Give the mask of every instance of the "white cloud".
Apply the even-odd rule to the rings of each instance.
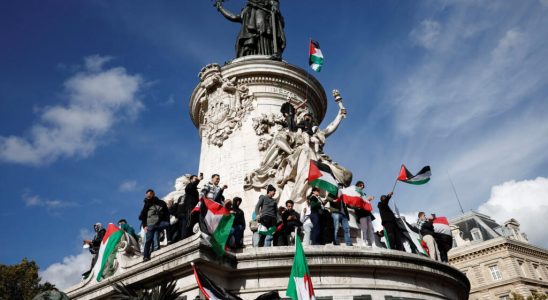
[[[527,234],[530,241],[534,244],[544,247],[548,247],[548,235],[544,220],[548,213],[548,178],[541,177],[532,180],[516,181],[509,181],[499,185],[492,187],[490,199],[478,208],[479,212],[489,215],[501,224],[511,218],[516,219],[521,225],[521,231]]]
[[[421,46],[427,49],[432,49],[437,41],[441,31],[441,26],[439,22],[432,20],[427,19],[422,21],[419,26],[413,29],[409,34],[410,38],[414,44]]]
[[[58,200],[52,200],[44,199],[37,195],[33,195],[28,193],[24,193],[22,197],[23,201],[27,207],[45,207],[50,210],[77,206],[77,203]]]
[[[144,106],[137,98],[144,84],[142,78],[138,75],[128,74],[124,67],[118,67],[103,69],[104,65],[112,58],[95,55],[85,58],[85,68],[65,81],[64,86],[68,103],[45,107],[41,110],[40,119],[30,128],[28,136],[24,137],[16,136],[0,136],[0,161],[30,165],[41,165],[50,163],[62,157],[69,157],[82,158],[91,155],[101,143],[101,139],[109,132],[118,120],[135,118]]]
[[[71,255],[63,258],[62,262],[52,264],[43,271],[40,272],[40,277],[42,278],[42,282],[49,282],[56,285],[57,289],[63,290],[77,283],[81,280],[81,274],[89,270],[92,257],[88,250],[83,250],[79,255]]]
[[[136,189],[137,183],[135,180],[125,180],[119,185],[118,190],[122,192],[128,192],[133,191]]]

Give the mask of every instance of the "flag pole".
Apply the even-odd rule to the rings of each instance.
[[[460,208],[462,214],[464,214],[464,211],[459,198],[456,190],[452,180],[448,172],[446,172],[447,175],[451,184],[453,192],[454,192],[456,198]]]
[[[391,192],[393,193],[398,182],[398,180],[397,178],[394,184]]]

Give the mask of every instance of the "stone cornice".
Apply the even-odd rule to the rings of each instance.
[[[236,84],[244,84],[251,88],[255,85],[269,86],[288,90],[304,99],[308,98],[308,106],[312,111],[319,124],[323,119],[327,109],[327,100],[325,92],[322,86],[314,77],[304,70],[285,62],[272,60],[257,55],[257,57],[239,61],[235,61],[222,67],[220,72],[224,78],[236,78]],[[190,98],[189,105],[190,118],[198,129],[202,121],[200,101],[206,93],[205,89],[199,84],[194,90]]]
[[[457,263],[492,254],[499,251],[506,250],[521,254],[537,257],[542,260],[548,260],[548,251],[530,244],[503,237],[498,238],[479,243],[452,249],[449,253],[449,259],[450,263]]]

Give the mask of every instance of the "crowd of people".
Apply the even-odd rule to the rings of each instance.
[[[353,246],[349,222],[352,209],[361,234],[361,239],[354,239],[361,242],[362,246],[376,248],[386,248],[403,251],[413,252],[409,237],[406,233],[404,222],[415,232],[421,235],[424,248],[432,259],[447,262],[447,253],[452,245],[451,233],[437,231],[433,223],[436,216],[420,212],[416,223],[410,224],[393,212],[389,204],[393,192],[382,195],[377,206],[383,230],[375,231],[373,223],[375,219],[372,207],[375,197],[366,195],[364,191],[366,184],[362,181],[356,181],[355,188],[361,193],[363,202],[368,204],[360,207],[349,207],[341,197],[330,197],[322,198],[320,189],[313,187],[305,202],[301,204],[300,212],[296,212],[294,200],[286,200],[283,206],[278,206],[278,202],[275,198],[276,188],[271,185],[267,186],[266,193],[258,198],[248,228],[253,232],[251,244],[255,247],[285,246],[294,245],[297,234],[305,245],[322,245],[329,244],[338,245],[341,241],[348,246]],[[136,234],[134,229],[123,219],[118,222],[119,227],[140,242],[144,261],[150,260],[151,253],[159,249],[161,240],[168,245],[185,239],[194,233],[193,227],[200,221],[199,204],[202,197],[209,199],[225,207],[234,217],[231,231],[225,249],[236,249],[244,247],[244,233],[247,226],[244,213],[240,207],[243,198],[226,199],[222,193],[229,187],[219,185],[220,176],[216,174],[199,190],[198,185],[203,179],[203,174],[191,176],[184,189],[184,194],[175,200],[163,201],[157,197],[152,189],[147,190],[139,218],[141,222],[141,235]],[[92,240],[85,240],[84,244],[88,245],[93,256],[92,267],[95,262],[100,243],[105,233],[102,224],[98,223],[93,226],[96,234]]]

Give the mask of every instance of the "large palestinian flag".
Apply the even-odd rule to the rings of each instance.
[[[109,223],[105,234],[101,243],[98,255],[97,261],[94,267],[94,273],[96,276],[96,281],[99,282],[104,277],[102,273],[108,274],[115,270],[110,270],[113,266],[116,254],[116,250],[119,242],[124,234],[124,231],[120,229],[112,223]]]
[[[312,186],[314,186],[324,190],[333,195],[338,195],[338,184],[329,166],[319,162],[312,160],[310,160],[309,172],[308,177],[308,183]]]
[[[417,185],[421,185],[427,183],[430,179],[431,175],[431,171],[430,166],[426,166],[421,169],[416,175],[414,175],[402,164],[399,176],[398,176],[397,180],[407,183]]]
[[[309,64],[312,69],[317,72],[320,72],[322,67],[324,63],[324,60],[322,52],[320,49],[320,46],[318,42],[313,40],[310,40],[309,55]]]
[[[230,234],[234,218],[230,211],[223,206],[207,198],[203,197],[201,200],[200,211],[201,215],[200,220],[200,225],[201,231],[211,236],[210,242],[213,250],[217,255],[221,256],[223,255],[226,242]]]
[[[298,235],[296,235],[296,240],[295,244],[296,250],[287,289],[286,292],[287,297],[289,297],[294,300],[315,300],[315,297],[311,278],[303,248],[300,239]]]
[[[351,207],[363,209],[372,212],[372,207],[369,201],[364,200],[365,195],[362,190],[354,186],[349,186],[351,187],[344,188],[339,191],[339,196],[338,200],[343,200],[345,204]]]

